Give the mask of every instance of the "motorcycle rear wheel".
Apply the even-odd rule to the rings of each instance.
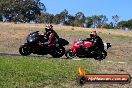
[[[56,48],[52,49],[51,54],[53,58],[58,58],[62,57],[65,53],[65,48],[63,47],[54,47]]]

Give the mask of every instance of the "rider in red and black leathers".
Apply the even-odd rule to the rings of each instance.
[[[59,40],[59,37],[57,33],[53,30],[53,26],[51,25],[47,25],[45,28],[44,39],[41,41],[44,42],[40,44],[44,45],[57,44]]]

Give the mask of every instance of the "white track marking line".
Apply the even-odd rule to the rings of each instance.
[[[83,60],[81,59],[71,59],[74,60]]]
[[[126,64],[128,62],[120,62],[122,61],[117,62],[111,61],[106,61],[109,63],[115,63]]]
[[[110,62],[114,62],[112,61],[106,61],[110,63]]]
[[[126,62],[119,62],[117,63],[124,64],[128,62]]]
[[[111,61],[106,61],[109,63],[116,63],[123,64],[127,64],[127,62],[120,62],[122,61],[117,62]],[[71,59],[74,60],[84,60],[82,59]]]

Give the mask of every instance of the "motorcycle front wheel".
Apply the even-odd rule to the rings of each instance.
[[[67,52],[66,50],[65,56],[70,59],[74,58],[75,56],[76,58],[76,53],[74,51],[70,50],[68,50]]]
[[[31,51],[31,47],[26,44],[22,45],[21,45],[19,49],[19,53],[24,56],[27,56],[31,54],[32,52]]]

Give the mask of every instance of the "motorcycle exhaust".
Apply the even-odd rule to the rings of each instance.
[[[110,43],[104,43],[104,50],[107,51],[108,49],[109,48],[113,45]]]

